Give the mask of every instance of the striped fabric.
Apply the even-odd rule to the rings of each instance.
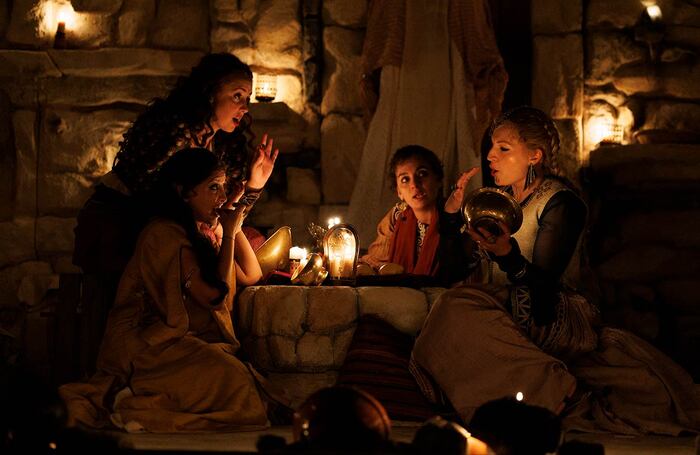
[[[345,362],[340,371],[337,385],[357,387],[371,394],[382,403],[392,420],[403,420],[422,421],[441,412],[423,396],[415,380],[409,371],[409,362],[414,339],[396,329],[384,320],[372,315],[364,315],[359,319],[357,328],[346,356]]]

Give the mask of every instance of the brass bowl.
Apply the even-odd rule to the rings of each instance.
[[[312,253],[304,267],[298,267],[292,275],[291,280],[291,284],[299,284],[307,286],[320,285],[325,280],[328,275],[328,271],[323,267],[323,257],[317,253]]]
[[[292,245],[291,232],[291,227],[283,226],[273,233],[255,252],[256,257],[260,265],[263,276],[274,270],[285,270],[289,261],[289,251]]]
[[[462,212],[464,219],[472,229],[483,228],[494,235],[501,235],[501,230],[497,224],[502,221],[509,229],[512,234],[516,233],[522,225],[523,214],[519,203],[510,195],[506,192],[497,188],[486,187],[475,190],[468,194],[462,207]]]

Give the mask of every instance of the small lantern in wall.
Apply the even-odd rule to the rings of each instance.
[[[622,125],[613,118],[601,117],[597,116],[591,118],[588,123],[587,127],[590,139],[590,142],[596,146],[601,145],[618,145],[623,143],[624,137],[624,129]]]
[[[328,229],[323,240],[324,255],[328,265],[328,269],[331,280],[338,284],[352,284],[356,276],[356,272],[359,253],[359,239],[356,231],[351,225],[345,224],[337,224]]]
[[[256,74],[255,93],[255,97],[258,102],[273,102],[277,94],[277,76],[273,74]]]

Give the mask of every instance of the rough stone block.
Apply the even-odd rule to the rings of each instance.
[[[358,171],[364,143],[365,135],[364,127],[360,117],[347,117],[333,114],[324,118],[321,128],[321,152],[322,184],[324,203],[329,204],[348,203],[351,197]]]
[[[0,91],[0,200],[7,202],[0,205],[0,221],[10,220],[14,217],[15,208],[13,202],[15,202],[16,171],[18,158],[15,148],[15,143],[13,136],[13,120],[12,107],[8,96],[4,93]]]
[[[326,26],[336,25],[353,28],[364,27],[366,22],[367,6],[367,0],[356,0],[352,1],[342,0],[325,0],[323,3],[323,21]]]
[[[9,307],[15,306],[19,304],[18,295],[18,290],[23,277],[31,275],[48,275],[52,274],[52,269],[49,263],[41,261],[28,261],[15,266],[3,268],[0,274],[0,306]],[[0,226],[0,236],[3,230]]]
[[[613,2],[605,0],[590,0],[587,5],[586,24],[587,27],[600,27],[625,28],[633,27],[640,17],[645,8],[641,1],[635,0],[617,0]]]
[[[628,95],[653,94],[657,96],[666,96],[681,99],[694,100],[700,98],[700,63],[694,62],[674,62],[665,64],[650,65],[644,64],[632,64],[621,67],[615,73],[613,82],[616,89]]]
[[[293,237],[293,241],[295,245],[310,245],[312,240],[306,229],[310,222],[318,222],[318,207],[313,205],[292,204],[280,199],[272,199],[263,203],[256,203],[254,209],[249,218],[252,225],[262,227],[268,227],[272,229],[270,233],[282,226],[288,226],[292,229]]]
[[[250,106],[250,112],[254,120],[251,130],[260,141],[265,132],[273,139],[275,148],[279,148],[281,154],[297,153],[302,149],[309,126],[303,116],[294,111],[290,106],[282,102],[277,102],[273,103],[252,103]]]
[[[584,158],[582,152],[582,145],[581,122],[579,119],[564,119],[562,120],[555,120],[555,125],[559,133],[560,139],[560,149],[557,158],[557,163],[564,176],[569,179],[572,183],[578,183],[580,179],[580,171]]]
[[[101,176],[110,170],[120,142],[124,133],[136,117],[136,112],[124,110],[102,110],[90,112],[81,112],[65,110],[48,110],[42,122],[40,146],[41,150],[40,172],[75,172],[89,176]]]
[[[36,212],[36,198],[37,150],[35,136],[35,130],[36,114],[32,111],[22,111],[14,112],[12,121],[14,133],[16,160],[15,175],[13,180],[15,188],[14,207],[15,214],[21,216],[34,216]]]
[[[672,130],[695,132],[700,131],[700,105],[693,103],[680,103],[667,100],[661,101],[651,101],[646,104],[645,111],[645,121],[641,130]]]
[[[663,244],[679,248],[700,248],[700,210],[686,210],[684,211],[664,211],[644,212],[627,214],[618,224],[620,229],[620,235],[625,245]]]
[[[391,324],[398,330],[414,336],[422,326],[428,310],[426,295],[421,291],[407,288],[357,287],[359,302],[360,314],[370,314],[377,315]]]
[[[297,347],[297,352],[301,368],[323,369],[328,369],[333,367],[333,348],[330,336],[307,333],[299,340]]]
[[[37,186],[38,198],[38,209],[39,215],[52,215],[68,217],[77,215],[78,211],[93,192],[93,187],[97,179],[74,173],[60,173],[44,172],[39,175]]]
[[[357,296],[355,290],[351,288],[330,288],[318,287],[316,288],[310,288],[307,295],[309,309],[307,320],[309,327],[312,332],[326,332],[340,328],[344,328],[355,322],[358,316],[358,311]]]
[[[333,339],[333,359],[335,367],[340,368],[343,364],[353,337],[355,331],[354,327],[346,330],[336,334]]]
[[[533,105],[541,109],[554,118],[567,118],[578,117],[582,116],[583,92],[583,48],[581,34],[569,34],[560,36],[538,36],[534,37],[533,62]]]
[[[209,49],[208,23],[209,19],[208,0],[159,0],[156,16],[153,22],[151,33],[151,43],[156,47],[182,49],[194,49],[206,51]]]
[[[77,224],[77,220],[73,218],[42,217],[37,218],[36,232],[37,252],[40,255],[53,255],[59,253],[72,253],[74,245],[74,229]]]
[[[11,221],[6,221],[0,222],[0,243],[3,247],[0,250],[0,267],[21,262],[34,258],[35,253],[34,246],[34,218],[18,218]]]
[[[339,217],[342,221],[347,219],[348,205],[340,205],[334,204],[332,205],[321,205],[319,208],[319,223],[324,224],[331,218]]]
[[[251,361],[255,367],[264,371],[270,371],[274,370],[274,366],[268,345],[268,337],[261,337],[259,338],[247,338],[242,344],[242,350],[250,355]]]
[[[295,69],[300,75],[302,70],[302,41],[301,26],[299,14],[299,0],[278,0],[273,2],[259,2],[258,7],[258,20],[253,31],[253,41],[255,45],[253,63],[258,66],[276,69]]]
[[[13,106],[20,109],[35,109],[37,105],[37,101],[40,97],[39,94],[40,84],[26,84],[20,79],[12,77],[4,77],[0,76],[0,94],[3,94],[8,97]]]
[[[29,274],[24,276],[21,280],[17,292],[17,298],[19,302],[29,306],[36,306],[43,300],[50,288],[51,289],[58,289],[59,285],[59,275],[51,273],[49,274]]]
[[[20,79],[24,83],[28,78],[39,77],[61,77],[61,72],[57,67],[46,52],[40,51],[14,50],[10,49],[0,50],[0,76]]]
[[[232,2],[229,0],[212,0],[211,2],[212,18],[220,22],[236,23],[241,22],[252,22],[257,15],[257,6],[258,0],[241,0],[236,2]]]
[[[338,373],[329,371],[328,372],[308,373],[273,373],[268,376],[268,379],[273,386],[285,391],[285,393],[291,401],[291,407],[294,409],[298,408],[310,395],[323,388],[330,387],[336,384]]]
[[[641,43],[635,41],[627,34],[621,31],[594,31],[586,35],[586,84],[604,85],[612,82],[615,71],[623,65],[635,62],[643,62],[648,56],[648,49]]]
[[[147,40],[149,28],[155,16],[156,6],[155,0],[125,0],[118,19],[117,26],[117,43],[121,46],[132,46],[130,47],[144,46]]]
[[[286,168],[287,182],[287,189],[286,198],[291,202],[305,204],[320,204],[321,200],[321,193],[319,179],[316,173],[313,169],[306,169],[291,167]]]
[[[9,24],[10,16],[9,6],[8,2],[3,2],[0,6],[0,37],[4,37],[6,31]]]
[[[700,35],[697,31],[697,27],[678,25],[680,26],[667,26],[664,39],[666,43],[677,45],[684,48],[696,49],[700,48]]]
[[[261,287],[255,294],[252,328],[253,334],[257,336],[265,336],[269,334],[290,336],[295,337],[300,336],[304,331],[302,325],[305,319],[307,309],[304,289],[292,286],[278,286],[276,287]]]
[[[217,23],[212,26],[210,34],[210,39],[212,52],[230,52],[237,49],[244,48],[249,48],[253,46],[252,37],[249,28],[243,23],[230,24],[224,23]]]
[[[12,3],[10,22],[7,31],[6,39],[12,44],[17,44],[34,47],[36,48],[52,44],[53,36],[49,34],[49,30],[44,30],[41,26],[41,9],[37,9],[36,0],[14,0]]]
[[[71,5],[76,12],[86,12],[110,14],[116,13],[122,6],[123,0],[71,0]]]
[[[82,273],[80,268],[72,263],[72,250],[70,254],[51,257],[50,259],[52,268],[54,273],[59,274],[73,274]]]
[[[145,105],[156,97],[165,97],[175,85],[177,77],[173,76],[134,76],[130,77],[100,78],[76,77],[67,77],[59,79],[48,79],[42,83],[42,101],[48,105],[66,105],[86,107],[93,107],[118,103],[124,103]],[[131,113],[133,121],[136,117],[136,113]]]
[[[559,0],[535,0],[531,2],[531,26],[533,34],[554,34],[580,31],[582,26],[583,6],[581,0],[574,0],[563,2]]]
[[[364,35],[363,31],[355,31],[333,26],[324,28],[323,36],[324,44],[324,68],[323,97],[321,105],[321,112],[325,115],[334,112],[362,114],[362,107],[360,91],[361,70],[360,59]]]
[[[186,75],[198,62],[204,54],[198,51],[184,51],[138,48],[134,49],[122,48],[107,48],[94,50],[48,50],[49,55],[59,69],[62,74],[69,76],[100,77],[113,77],[138,75],[159,76]]]
[[[598,268],[598,272],[603,279],[614,281],[624,281],[647,282],[666,279],[682,279],[696,277],[700,271],[700,251],[694,250],[681,250],[652,245],[645,245],[626,249],[606,261]]]
[[[268,344],[270,351],[270,355],[274,364],[277,369],[286,370],[292,369],[297,366],[296,339],[282,336],[277,336],[273,335],[268,337]]]
[[[237,328],[237,334],[239,338],[244,338],[250,334],[252,327],[252,323],[254,308],[254,300],[255,294],[260,287],[255,286],[248,286],[238,296],[237,307],[238,312],[236,321],[237,323],[236,330]]]

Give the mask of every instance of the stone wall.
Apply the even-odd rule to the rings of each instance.
[[[270,230],[286,224],[292,227],[296,244],[309,244],[306,224],[342,214],[351,192],[365,135],[360,121],[358,61],[363,39],[367,0],[103,0],[16,0],[0,4],[0,246],[0,310],[3,340],[14,338],[13,344],[27,331],[23,316],[28,307],[40,313],[62,273],[78,272],[71,262],[75,218],[97,179],[110,168],[122,135],[150,99],[167,94],[179,76],[185,75],[206,52],[231,52],[250,65],[254,72],[277,74],[278,92],[275,102],[250,104],[255,136],[268,132],[282,151],[273,177],[250,219],[250,223]],[[64,49],[53,48],[59,9],[70,8]]]
[[[587,245],[593,271],[593,286],[599,286],[601,308],[607,322],[629,329],[665,350],[692,372],[696,379],[700,377],[697,354],[700,344],[700,300],[693,288],[700,257],[698,186],[700,163],[700,29],[700,3],[693,1],[660,0],[653,2],[641,2],[637,0],[532,0],[533,62],[533,104],[549,113],[556,121],[563,139],[561,164],[568,177],[580,184],[589,200],[591,229]],[[619,137],[599,145],[601,137],[596,128],[601,122],[615,124],[620,130]],[[645,9],[653,3],[660,9],[661,17],[651,18],[657,11]]]

